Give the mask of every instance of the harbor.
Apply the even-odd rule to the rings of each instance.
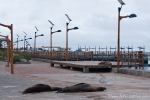
[[[43,0],[24,0],[10,0],[9,2],[1,1],[0,5],[1,7],[0,12],[0,100],[150,100],[150,47],[149,42],[150,32],[149,24],[150,22],[148,9],[150,1],[146,0],[125,0],[100,0]]]

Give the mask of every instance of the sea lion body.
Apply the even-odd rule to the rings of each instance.
[[[112,63],[108,61],[103,61],[99,63],[98,64],[98,65],[102,65],[102,64],[106,65],[110,65],[111,67]]]
[[[57,91],[61,89],[60,87],[52,87],[48,85],[44,84],[37,84],[28,88],[23,91],[23,94],[32,93],[42,92],[51,91]]]
[[[102,91],[106,90],[106,88],[104,87],[99,87],[93,86],[89,84],[85,83],[81,83],[71,86],[66,87],[59,90],[57,93],[71,92],[89,92]]]

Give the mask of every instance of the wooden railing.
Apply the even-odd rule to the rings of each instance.
[[[95,52],[69,52],[68,55],[68,61],[92,61],[90,60],[95,61],[117,61],[117,53],[115,52],[97,52],[99,51]],[[140,66],[144,67],[144,54],[142,53],[136,52],[132,52],[124,53],[126,52],[121,52],[120,56],[121,58],[120,63],[121,61],[121,66],[125,65],[132,66],[136,66],[134,67]],[[65,52],[52,52],[52,60],[62,61],[66,61],[66,56]],[[50,52],[36,52],[35,54],[35,58],[46,59],[50,59]],[[31,55],[34,59],[34,52],[25,52],[31,54]],[[18,53],[22,53],[24,52],[20,52]]]

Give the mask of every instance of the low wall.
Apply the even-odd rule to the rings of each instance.
[[[116,68],[112,68],[112,72],[117,73],[126,74],[130,75],[139,76],[143,77],[150,78],[150,71],[144,70],[140,69],[142,70],[137,69],[123,68],[118,68],[120,69]]]
[[[35,58],[36,61],[47,62],[45,63],[50,63],[50,60],[46,59]],[[31,59],[34,60],[34,58]]]

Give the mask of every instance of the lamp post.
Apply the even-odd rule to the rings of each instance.
[[[14,74],[14,70],[13,57],[13,24],[9,25],[5,25],[0,23],[0,26],[6,27],[10,29],[11,33],[11,54],[10,52],[11,56],[11,74]]]
[[[26,47],[28,50],[28,46],[31,46],[27,40],[26,42]]]
[[[17,41],[17,53],[18,51],[18,43],[19,41],[23,41],[23,39],[19,40],[18,41],[19,35],[17,34],[18,37],[16,43]]]
[[[35,62],[35,57],[36,53],[35,55],[36,43],[36,37],[43,36],[44,36],[44,34],[38,35],[35,34],[39,31],[35,25],[35,27],[37,31],[35,32],[34,45],[34,60]]]
[[[120,13],[123,5],[125,5],[125,4],[122,0],[118,0],[121,5],[121,7],[118,7],[118,35],[117,48],[118,46],[117,51],[117,68],[121,67],[120,66],[120,23],[121,19],[126,18],[130,17],[129,18],[137,17],[137,15],[136,14],[132,14],[125,16],[120,16]]]
[[[16,40],[17,44],[17,54],[18,52],[18,41],[19,35],[17,33],[17,42]]]
[[[26,40],[33,39],[31,37],[30,38],[25,39],[25,42]],[[26,48],[26,45],[25,45],[25,48]],[[26,44],[26,43],[25,43]]]
[[[25,33],[24,40],[24,52],[25,54],[25,50],[26,46],[25,48],[26,44],[26,42],[25,44],[26,40],[33,39],[30,37],[31,38],[26,38],[27,33],[26,33],[23,31]]]
[[[66,61],[68,61],[68,31],[71,30],[75,30],[79,28],[77,27],[76,27],[68,29],[68,24],[69,26],[70,21],[72,21],[67,14],[65,14],[69,21],[69,23],[66,23]]]
[[[24,40],[24,54],[25,52],[25,42],[26,36],[27,34],[23,31],[25,33]]]
[[[50,20],[48,20],[52,25],[52,27],[50,27],[50,31],[51,29],[50,34],[50,61],[52,61],[52,34],[57,32],[61,32],[61,30],[59,30],[52,32],[52,29],[54,25]]]

